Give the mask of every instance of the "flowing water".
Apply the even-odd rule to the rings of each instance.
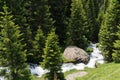
[[[90,55],[90,59],[88,63],[88,64],[81,63],[77,64],[69,63],[64,63],[62,66],[62,72],[65,72],[73,69],[80,70],[84,70],[85,67],[91,68],[95,68],[96,67],[96,63],[104,64],[102,63],[104,63],[104,59],[103,55],[102,55],[100,50],[96,47],[96,44],[91,43],[89,47],[93,48],[93,51]],[[29,67],[32,74],[37,75],[35,76],[41,77],[42,75],[47,73],[48,72],[50,71],[46,70],[45,70],[40,66],[36,64],[30,64],[32,63],[28,64],[31,66]],[[4,80],[4,76],[3,78],[1,75],[0,80]]]
[[[73,69],[80,70],[84,70],[85,67],[91,68],[95,68],[96,67],[96,63],[104,64],[102,63],[104,63],[104,59],[103,55],[102,55],[100,50],[96,47],[96,44],[91,43],[89,47],[93,48],[93,51],[90,55],[90,59],[88,63],[89,64],[80,63],[76,64],[70,63],[64,63],[62,66],[62,72],[65,72]],[[42,75],[43,74],[44,74],[50,71],[44,70],[39,66],[37,66],[33,68],[30,68],[32,74],[37,74],[40,78]]]

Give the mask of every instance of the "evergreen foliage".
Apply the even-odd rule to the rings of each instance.
[[[83,8],[82,0],[72,0],[71,9],[71,17],[69,22],[68,33],[67,31],[68,39],[68,43],[66,44],[70,45],[74,45],[79,47],[84,48],[87,46],[88,42],[85,33],[86,35],[87,29],[86,31],[87,27],[86,25],[87,23],[86,22],[87,18],[85,14],[85,12]]]
[[[29,59],[30,61],[29,57],[30,53],[30,49],[32,48],[32,43],[31,45],[32,40],[32,36],[33,36],[31,28],[31,25],[28,23],[31,18],[29,18],[29,13],[30,15],[29,11],[28,6],[30,0],[2,0],[5,1],[7,6],[8,6],[10,11],[12,11],[13,16],[14,14],[13,18],[15,18],[14,22],[20,26],[20,29],[22,33],[25,33],[21,36],[25,39],[21,42],[24,44],[25,44],[27,45],[23,47],[27,50],[26,55],[27,53],[28,62],[30,62]]]
[[[101,6],[99,11],[97,19],[99,27],[100,25],[101,27],[101,25],[104,20],[104,16],[108,7],[109,0],[104,0],[104,2]]]
[[[104,54],[106,61],[110,62],[113,61],[112,57],[114,46],[113,48],[113,43],[114,43],[116,39],[116,35],[115,34],[117,30],[117,26],[120,22],[120,1],[118,0],[110,0],[109,6],[108,6],[104,19],[104,23],[103,21],[100,31],[99,36],[100,44],[103,46],[101,48]]]
[[[25,33],[21,36],[23,36],[24,40],[21,42],[26,44],[27,45],[23,48],[27,49],[27,53],[26,51],[27,57],[27,62],[35,62],[33,56],[36,56],[33,54],[37,54],[38,53],[30,54],[34,52],[32,51],[34,47],[33,48],[34,43],[33,45],[34,41],[32,40],[34,40],[34,36],[36,36],[36,31],[37,33],[38,26],[41,26],[41,28],[45,36],[47,36],[47,33],[49,33],[51,28],[52,25],[53,27],[54,22],[52,18],[51,19],[51,14],[49,10],[50,8],[50,6],[48,4],[48,0],[15,0],[9,1],[11,0],[6,0],[7,5],[12,12],[12,14],[15,16],[13,16],[15,19],[15,23],[21,26],[20,29],[22,33]]]
[[[7,68],[11,71],[7,74],[5,74],[5,75],[7,79],[8,80],[30,80],[32,79],[26,63],[25,64],[26,58],[26,50],[25,50],[22,48],[26,45],[20,43],[22,42],[20,41],[24,40],[20,37],[23,35],[20,31],[20,29],[19,31],[20,27],[14,23],[14,20],[12,14],[11,16],[11,12],[8,12],[8,6],[7,8],[5,4],[3,7],[4,12],[0,12],[2,16],[0,18],[1,21],[0,22],[1,33],[0,34],[0,59],[1,57],[0,62],[1,62],[0,65],[4,67],[9,67]]]
[[[100,41],[101,49],[105,57],[105,60],[109,62],[113,61],[119,63],[120,61],[120,46],[119,48],[120,42],[120,0],[0,0],[0,55],[0,66],[7,67],[9,68],[10,72],[11,73],[6,73],[6,68],[1,71],[0,75],[6,75],[4,76],[10,80],[30,80],[32,79],[26,63],[27,62],[32,63],[36,63],[38,64],[42,62],[43,67],[51,71],[45,76],[50,80],[55,80],[55,78],[58,80],[64,80],[63,73],[62,75],[61,68],[62,62],[61,53],[63,48],[69,45],[72,45],[77,46],[84,49],[88,46],[89,41],[94,42]],[[92,51],[92,49],[87,49],[88,51]],[[12,11],[12,16],[10,11],[8,10]],[[52,29],[54,25],[55,29]],[[6,2],[6,5],[3,3]],[[4,9],[2,8],[3,6],[4,5]],[[62,46],[62,49],[59,47]],[[99,36],[99,41],[98,39]]]
[[[107,9],[109,4],[109,0],[104,0],[104,13]]]
[[[23,47],[27,50],[26,52],[27,58],[27,62],[31,62],[31,58],[30,58],[32,46],[32,42],[33,38],[32,32],[30,28],[30,26],[29,26],[27,27],[26,27],[24,31],[25,31],[23,36],[24,40],[22,42],[23,44],[27,44]]]
[[[115,62],[120,63],[120,23],[118,26],[118,30],[116,34],[117,38],[117,40],[115,40],[114,44],[114,48],[113,52],[112,57],[114,61]]]
[[[66,35],[66,31],[68,23],[68,19],[70,16],[70,8],[69,7],[71,2],[70,1],[72,0],[48,0],[50,7],[51,15],[52,17],[55,21],[54,25],[56,29],[56,33],[59,37],[59,39],[60,45],[64,47],[65,46],[64,43],[65,45]]]
[[[31,53],[32,51],[32,55],[31,58],[32,56],[32,61],[31,62],[39,64],[37,63],[42,62],[42,59],[43,49],[45,46],[45,37],[43,32],[39,26],[38,29],[36,33],[36,35],[32,43],[32,48],[33,46]]]
[[[64,78],[62,72],[61,73],[62,69],[61,71],[62,60],[61,47],[60,49],[58,41],[58,37],[55,33],[55,31],[56,30],[52,29],[47,38],[46,41],[45,45],[43,59],[44,57],[42,65],[45,69],[47,69],[51,71],[47,74],[46,78],[47,76],[48,80],[64,80]]]
[[[1,0],[0,1],[0,11],[2,11],[3,3],[5,3]]]
[[[10,11],[12,11],[13,16],[14,14],[13,18],[15,18],[15,23],[21,26],[22,29],[24,30],[28,24],[27,25],[26,21],[27,23],[26,16],[27,11],[25,7],[26,7],[26,4],[28,0],[1,0],[7,3],[6,4],[9,8]]]
[[[98,15],[99,8],[98,7],[99,4],[98,4],[97,0],[87,0],[86,4],[85,9],[87,15],[87,19],[88,25],[87,24],[89,32],[87,33],[87,37],[90,41],[97,42],[98,40],[98,34],[99,30],[98,23],[96,19]],[[94,37],[93,38],[93,36],[94,36]]]
[[[50,7],[48,4],[48,0],[30,0],[27,5],[28,10],[27,19],[29,24],[30,24],[33,34],[34,35],[35,35],[34,32],[36,32],[39,25],[40,26],[41,26],[42,31],[43,31],[46,37],[48,32],[49,34],[51,27],[52,27],[54,23],[53,18],[51,18]]]

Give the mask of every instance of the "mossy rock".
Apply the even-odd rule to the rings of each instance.
[[[72,62],[72,63],[76,61],[74,60],[69,60],[63,57],[62,56],[63,60],[64,63],[68,63]]]
[[[90,56],[90,52],[91,54],[93,52],[93,48],[89,47],[86,49],[86,51]]]

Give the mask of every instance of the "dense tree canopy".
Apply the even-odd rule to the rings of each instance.
[[[51,14],[54,20],[55,20],[55,24],[54,25],[56,28],[56,33],[58,34],[59,38],[60,45],[64,47],[65,45],[63,44],[65,44],[67,27],[65,26],[67,26],[68,18],[70,15],[70,8],[69,10],[71,1],[69,0],[48,0],[49,4],[51,8],[50,7]]]
[[[113,44],[117,38],[116,36],[116,32],[118,28],[116,27],[119,25],[120,21],[120,1],[118,0],[110,0],[110,2],[105,15],[104,20],[101,27],[99,35],[100,37],[100,44],[102,45],[102,49],[104,53],[105,57],[105,58],[108,62],[113,61],[113,60],[112,56],[114,47]]]
[[[23,42],[20,41],[24,40],[20,37],[23,35],[20,31],[20,27],[14,23],[13,16],[12,17],[11,12],[8,12],[8,6],[7,8],[5,4],[3,7],[3,11],[5,12],[1,12],[2,17],[1,15],[0,20],[1,20],[0,22],[0,26],[1,30],[0,35],[0,58],[1,56],[0,62],[3,67],[8,67],[9,71],[10,70],[9,74],[5,74],[5,75],[8,80],[31,80],[30,71],[29,72],[26,62],[25,64],[26,58],[26,51],[27,50],[23,49],[25,45],[21,43]]]
[[[47,80],[64,80],[64,78],[61,71],[62,71],[61,68],[62,63],[62,59],[61,48],[59,46],[58,37],[55,33],[55,31],[53,28],[50,33],[49,32],[48,36],[46,40],[46,44],[45,45],[43,59],[44,57],[43,62],[42,64],[44,68],[50,70],[50,71],[46,77],[49,79]]]
[[[87,31],[86,28],[87,30],[86,26],[87,27],[86,25],[87,21],[86,23],[87,20],[85,12],[83,8],[82,0],[81,1],[77,0],[72,0],[71,9],[71,15],[69,21],[69,25],[67,34],[68,36],[68,40],[67,38],[68,42],[68,45],[74,45],[78,46],[82,48],[86,48],[84,47],[86,46],[88,42],[87,41],[86,35],[85,35]]]
[[[32,58],[29,58],[32,63],[37,63],[37,64],[42,61],[42,54],[44,53],[43,50],[43,49],[45,45],[45,37],[41,28],[42,27],[38,27],[38,29],[36,33],[35,37],[32,42],[31,56],[30,57]]]
[[[114,45],[113,53],[112,56],[114,57],[112,57],[114,61],[115,62],[120,63],[120,23],[117,27],[118,29],[117,33],[116,31],[117,40],[115,40]]]
[[[104,54],[105,60],[109,62],[113,61],[116,62],[120,62],[120,52],[119,54],[120,48],[119,46],[120,42],[120,1],[118,0],[0,0],[0,66],[7,66],[9,67],[11,71],[10,75],[14,75],[12,77],[16,76],[14,80],[19,77],[19,79],[24,80],[31,80],[31,78],[27,66],[26,62],[29,63],[35,63],[39,64],[43,63],[45,68],[49,69],[51,71],[49,75],[52,75],[52,77],[49,77],[51,80],[56,77],[60,79],[63,77],[62,73],[57,73],[62,70],[60,70],[62,62],[61,55],[61,51],[62,53],[65,48],[66,47],[72,45],[77,46],[84,49],[88,46],[89,42],[96,42],[100,43],[102,52]],[[53,68],[51,67],[55,67],[54,72],[52,72]],[[52,56],[56,56],[53,59]],[[57,64],[58,61],[61,64]],[[55,30],[51,29],[55,28]],[[21,76],[21,74],[23,75],[25,76]],[[6,6],[3,5],[6,4]],[[21,64],[23,65],[18,65]]]

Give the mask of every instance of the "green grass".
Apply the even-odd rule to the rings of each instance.
[[[80,72],[78,70],[74,69],[69,71],[68,71],[64,73],[64,76],[66,76],[73,73],[78,72]]]
[[[69,71],[68,71],[64,73],[64,76],[67,76],[69,74],[76,73],[74,72],[78,72],[80,71],[74,69]],[[43,76],[39,78],[39,77],[34,76],[34,80],[45,80],[45,75],[43,75]]]
[[[88,73],[86,76],[77,78],[76,80],[120,80],[120,64],[111,63],[107,64],[99,65],[98,68],[91,69],[87,68],[83,71],[89,72]],[[63,74],[66,76],[69,74],[71,74],[79,71],[74,69],[69,71],[68,71]],[[42,76],[41,78],[35,77],[35,79],[33,80],[45,80],[44,77],[46,75]]]
[[[43,77],[38,77],[34,76],[34,80],[45,80],[45,75],[41,76]]]
[[[120,80],[120,64],[110,63],[108,64],[101,65],[97,68],[93,69],[85,69],[88,73],[86,76],[75,79],[78,80]]]

